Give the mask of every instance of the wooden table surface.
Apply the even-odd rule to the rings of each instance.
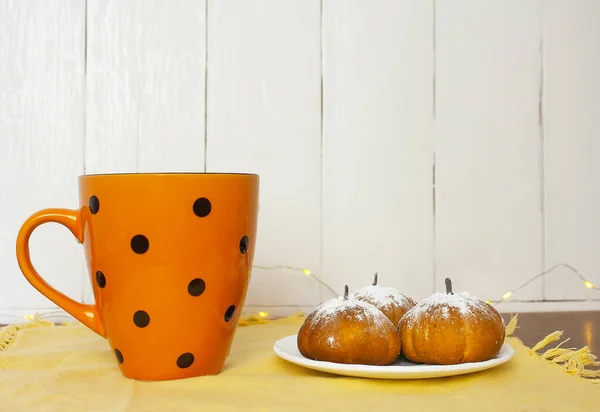
[[[514,335],[523,341],[526,346],[532,347],[549,334],[557,330],[564,331],[562,339],[571,338],[564,347],[580,348],[586,346],[590,348],[591,352],[600,358],[600,311],[589,311],[585,312],[554,312],[532,313],[520,313],[518,317],[518,327]],[[510,314],[503,314],[507,324],[510,319]]]

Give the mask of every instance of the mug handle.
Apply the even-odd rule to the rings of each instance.
[[[104,326],[100,320],[96,306],[77,302],[50,286],[37,272],[33,266],[30,258],[29,241],[31,235],[36,228],[42,224],[51,222],[61,224],[70,230],[80,244],[83,243],[83,228],[80,222],[80,210],[52,208],[41,210],[30,216],[22,225],[17,236],[16,251],[18,264],[24,276],[33,287],[84,325],[105,339],[106,335]]]

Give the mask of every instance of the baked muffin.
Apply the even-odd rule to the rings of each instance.
[[[399,355],[401,349],[400,338],[397,328],[381,311],[371,304],[351,298],[348,294],[348,286],[345,286],[344,296],[325,301],[307,316],[299,331],[297,339],[299,351],[304,357],[315,360],[347,364],[386,365],[393,363]]]
[[[499,352],[504,342],[505,336],[505,325],[503,319],[495,308],[483,300],[471,296],[467,293],[453,293],[451,280],[446,278],[446,293],[436,293],[420,302],[404,315],[399,324],[399,331],[401,336],[403,356],[416,363],[435,364],[455,364],[484,361],[494,358]]]
[[[352,294],[353,298],[373,305],[383,312],[393,324],[397,326],[403,315],[411,308],[416,305],[416,301],[411,298],[406,296],[393,287],[383,287],[378,285],[378,273],[375,273],[373,283],[360,289]]]

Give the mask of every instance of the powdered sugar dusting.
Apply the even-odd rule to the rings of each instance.
[[[474,311],[478,313],[483,311],[492,315],[491,308],[483,301],[478,298],[471,296],[466,292],[450,294],[437,292],[420,302],[406,313],[407,320],[412,320],[417,319],[421,316],[437,308],[436,315],[444,319],[450,318],[451,311],[450,308],[453,308],[459,311],[462,316],[469,316],[473,315]]]
[[[337,316],[345,313],[357,320],[365,321],[365,325],[369,325],[377,329],[385,330],[386,323],[393,326],[392,322],[378,309],[374,306],[370,304],[350,298],[345,300],[342,296],[324,302],[317,307],[311,315],[311,322],[315,325],[324,326],[337,318]],[[328,342],[332,344],[335,342]]]
[[[373,302],[377,302],[378,305],[389,308],[399,304],[403,306],[409,307],[413,306],[409,299],[395,288],[369,285],[352,294],[352,296],[356,298],[369,300]]]

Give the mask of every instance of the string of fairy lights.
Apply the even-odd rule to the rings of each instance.
[[[584,288],[597,291],[600,291],[600,287],[595,285],[581,274],[577,269],[570,265],[565,263],[558,263],[550,268],[533,276],[517,287],[506,292],[494,300],[486,300],[491,304],[500,304],[512,298],[518,292],[526,287],[532,282],[547,275],[560,267],[568,269],[571,274],[575,276],[581,281]],[[322,278],[309,269],[305,268],[288,265],[278,265],[270,266],[254,265],[252,269],[270,270],[288,270],[294,272],[300,273],[305,276],[309,277],[320,284],[331,293],[333,298],[342,295],[324,281]],[[267,318],[270,314],[266,311],[258,311],[258,317]],[[55,312],[60,312],[60,310],[47,312],[45,316],[51,315]],[[32,315],[26,315],[25,318],[30,320],[35,317]]]
[[[579,271],[572,266],[568,264],[562,263],[558,263],[550,268],[532,277],[515,289],[507,292],[503,295],[501,299],[494,301],[490,301],[493,303],[500,303],[509,299],[517,292],[525,287],[535,280],[544,276],[557,269],[561,267],[568,269],[571,273],[575,275],[580,279],[583,284],[585,288],[593,290],[600,291],[600,288],[595,285],[590,281],[583,276]]]
[[[583,287],[593,290],[600,291],[600,288],[584,277],[579,271],[569,264],[562,263],[558,263],[546,270],[533,276],[516,288],[508,291],[496,300],[487,300],[488,303],[493,304],[499,304],[510,299],[518,292],[523,289],[535,280],[545,276],[557,269],[561,267],[568,269],[570,273],[578,277],[583,284]],[[253,268],[265,270],[288,270],[301,273],[313,279],[323,286],[335,297],[340,296],[340,293],[337,292],[320,277],[310,270],[306,268],[290,266],[291,265],[282,265],[268,266],[254,265]],[[261,317],[267,317],[269,313],[262,311],[257,314]]]

